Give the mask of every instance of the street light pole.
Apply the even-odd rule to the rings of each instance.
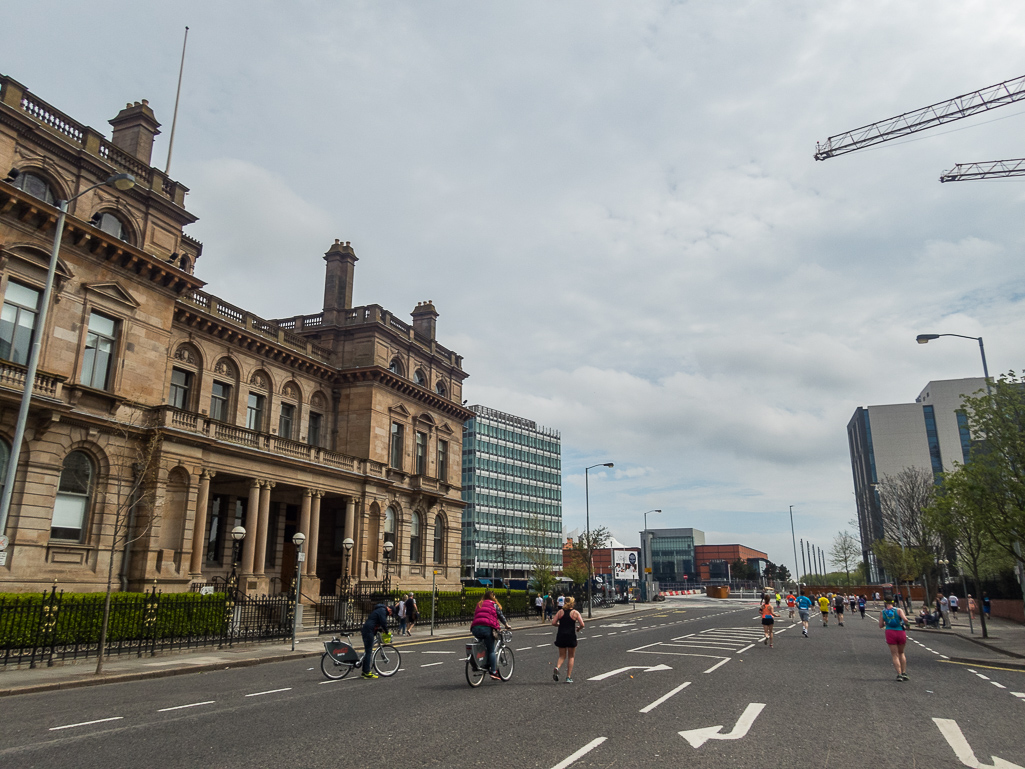
[[[796,541],[793,518],[793,505],[789,505],[792,534],[792,538],[795,560],[795,573],[799,568],[799,563],[797,557]],[[800,574],[798,573],[795,578],[798,588],[798,595],[802,594],[800,587]]]
[[[596,464],[585,468],[585,507],[586,525],[587,567],[587,585],[588,619],[592,618],[592,557],[593,543],[591,542],[589,522],[589,497],[588,474],[589,469],[601,466],[610,468],[614,466],[614,462]]]
[[[44,290],[40,303],[40,307],[27,366],[23,392],[10,452],[2,495],[0,499],[0,536],[5,532],[22,444],[27,423],[32,394],[41,351],[41,338],[45,331],[59,251],[69,204],[83,195],[101,186],[112,186],[121,191],[131,190],[136,184],[135,177],[127,173],[112,175],[102,182],[93,185],[66,200],[58,201],[59,216],[56,225]]]
[[[291,650],[294,651],[298,624],[300,620],[301,612],[301,583],[302,565],[305,559],[305,555],[303,548],[306,537],[301,531],[297,531],[292,538],[293,544],[297,547],[296,560],[295,597],[293,609],[293,621]]]
[[[644,512],[644,540],[642,543],[642,549],[644,557],[644,597],[645,601],[650,601],[650,594],[649,569],[653,570],[651,562],[651,535],[648,530],[646,518],[649,513],[662,514],[662,509],[655,509]]]

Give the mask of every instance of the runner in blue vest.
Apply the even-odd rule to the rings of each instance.
[[[892,663],[897,673],[896,681],[908,681],[906,670],[907,664],[905,654],[905,647],[907,640],[905,629],[907,619],[902,609],[894,608],[892,598],[887,598],[884,603],[884,608],[879,617],[878,622],[879,629],[885,628],[885,638],[890,650]]]
[[[813,604],[812,600],[807,596],[802,593],[797,599],[797,606],[802,626],[803,637],[808,638],[809,617],[809,613],[812,608]]]

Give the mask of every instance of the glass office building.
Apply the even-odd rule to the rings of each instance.
[[[536,561],[545,558],[557,569],[562,567],[561,440],[558,431],[538,426],[535,422],[478,405],[468,407],[477,415],[463,425],[462,479],[464,508],[462,520],[462,563],[466,577],[528,578]]]
[[[684,574],[692,581],[698,577],[698,570],[695,561],[695,546],[705,544],[705,532],[691,528],[675,528],[673,529],[652,529],[642,532],[642,543],[647,542],[649,555],[647,562],[651,564],[653,581],[661,583],[676,583],[684,581]]]

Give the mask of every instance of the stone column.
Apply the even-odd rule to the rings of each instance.
[[[310,530],[308,540],[308,545],[306,567],[306,572],[312,577],[316,577],[318,547],[319,545],[319,535],[321,502],[324,492],[320,490],[313,490],[311,497]]]
[[[255,554],[253,574],[257,576],[264,576],[269,524],[269,511],[271,490],[275,484],[270,481],[262,481],[259,499],[259,516],[258,529],[255,547]]]
[[[216,473],[203,468],[200,475],[200,480],[194,520],[194,526],[190,564],[190,578],[198,580],[202,579],[202,568],[206,535],[206,529],[209,500],[210,481]]]
[[[300,514],[299,531],[306,537],[306,541],[304,549],[306,553],[306,558],[301,565],[301,573],[304,577],[308,574],[309,555],[312,544],[312,538],[310,532],[311,498],[314,491],[308,488],[303,491]]]
[[[242,565],[242,575],[253,575],[254,559],[256,549],[258,529],[258,518],[259,498],[261,482],[257,479],[251,479],[248,502],[246,512],[246,523],[247,533],[243,542]]]

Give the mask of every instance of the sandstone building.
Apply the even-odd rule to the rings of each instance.
[[[325,254],[326,278],[322,312],[268,321],[207,292],[195,274],[203,246],[182,231],[197,218],[185,209],[186,188],[151,166],[151,152],[159,124],[145,101],[127,105],[114,119],[111,139],[63,114],[8,77],[0,76],[0,179],[0,233],[0,468],[7,467],[32,339],[41,340],[41,357],[17,473],[0,481],[14,486],[6,533],[10,543],[0,567],[0,592],[40,590],[56,579],[65,590],[102,590],[112,562],[116,586],[134,590],[154,583],[171,592],[225,578],[231,568],[232,528],[245,526],[239,561],[243,589],[274,594],[291,585],[297,563],[291,537],[298,529],[307,536],[303,594],[334,594],[341,580],[377,582],[388,572],[397,587],[458,586],[460,559],[462,425],[475,415],[462,406],[463,359],[435,341],[437,311],[430,301],[416,305],[409,324],[379,305],[351,306],[356,254],[349,243],[336,241]],[[45,328],[35,327],[59,210],[54,206],[116,173],[132,173],[138,184],[125,193],[103,185],[71,202],[59,253],[54,292]],[[384,562],[385,542],[395,545],[390,563]]]

